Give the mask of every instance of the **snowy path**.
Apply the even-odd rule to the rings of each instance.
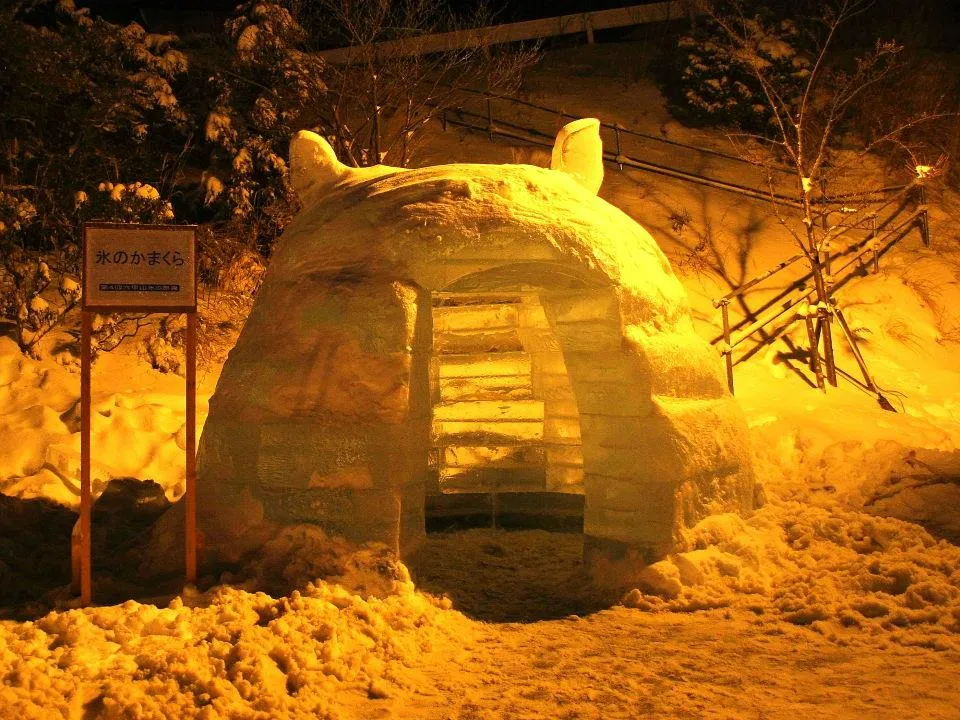
[[[960,652],[898,645],[890,634],[854,630],[835,641],[770,614],[732,608],[692,613],[650,613],[619,606],[591,613],[599,601],[577,591],[580,534],[476,529],[428,536],[417,586],[435,593],[446,592],[470,619],[452,636],[460,641],[437,646],[420,658],[411,685],[386,700],[347,702],[349,717],[437,720],[536,720],[552,718],[612,720],[618,718],[794,719],[799,718],[914,719],[960,719],[960,701],[954,680],[960,667]],[[524,619],[528,622],[497,622],[500,618]],[[584,617],[560,615],[580,611]]]
[[[960,716],[955,681],[960,655],[923,649],[897,647],[874,640],[842,648],[807,630],[779,622],[759,623],[750,613],[736,612],[727,618],[722,611],[681,615],[651,615],[624,608],[614,608],[583,619],[482,626],[471,643],[449,657],[424,657],[424,686],[385,701],[374,701],[355,708],[356,717],[446,719],[467,720],[573,718],[612,720],[616,718],[801,718],[920,718],[954,720]]]

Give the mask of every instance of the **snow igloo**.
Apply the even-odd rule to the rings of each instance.
[[[584,494],[584,563],[598,585],[620,585],[671,549],[682,531],[710,513],[750,511],[754,489],[742,414],[726,389],[716,353],[695,334],[685,293],[649,232],[596,194],[603,176],[599,122],[584,118],[560,130],[549,169],[523,165],[454,164],[413,169],[345,167],[319,135],[301,131],[291,142],[291,177],[304,207],[280,238],[250,316],[222,371],[199,444],[198,514],[203,562],[233,562],[254,551],[282,527],[309,522],[356,542],[383,541],[410,563],[425,537],[425,495],[434,492],[563,492]]]

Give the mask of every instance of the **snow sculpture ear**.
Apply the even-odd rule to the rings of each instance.
[[[603,176],[603,152],[599,120],[592,118],[584,118],[569,123],[559,130],[552,152],[551,169],[563,171],[571,175],[577,182],[591,193],[596,194],[602,184]]]
[[[350,174],[351,169],[340,162],[330,144],[322,137],[313,132],[301,130],[291,139],[290,148],[291,176],[293,188],[303,202],[309,194],[321,193],[337,184]]]

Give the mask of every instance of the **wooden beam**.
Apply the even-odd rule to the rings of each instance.
[[[665,1],[586,13],[573,14],[520,22],[386,41],[372,46],[378,57],[401,57],[441,52],[580,33],[592,34],[599,30],[666,21],[688,17],[687,3],[676,0]],[[362,47],[354,46],[320,51],[318,55],[330,63],[347,64],[360,60],[363,55]]]
[[[91,507],[92,503],[90,470],[91,456],[91,351],[92,313],[85,310],[81,312],[81,475],[80,482],[81,488],[79,525],[80,529],[80,599],[83,606],[89,605],[92,599],[91,540]]]

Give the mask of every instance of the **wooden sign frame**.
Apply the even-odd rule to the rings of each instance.
[[[90,473],[91,455],[91,373],[92,359],[91,344],[93,315],[97,313],[128,312],[186,313],[186,412],[185,425],[186,485],[185,489],[186,583],[196,583],[197,569],[196,496],[196,326],[198,257],[195,225],[159,225],[104,223],[83,223],[83,256],[81,270],[81,487],[78,547],[73,550],[74,575],[79,584],[81,604],[85,606],[92,602],[92,573],[91,532],[92,499]],[[88,284],[91,278],[88,252],[93,251],[91,238],[98,230],[104,230],[114,237],[139,238],[142,243],[150,243],[149,238],[161,239],[161,251],[166,247],[165,233],[188,233],[190,237],[181,249],[188,249],[188,257],[178,256],[183,262],[173,267],[186,267],[186,278],[177,278],[188,285],[185,292],[179,283],[176,291],[164,290],[173,283],[125,283],[119,292],[116,302],[108,303],[89,301]],[[176,292],[179,301],[185,296],[193,302],[157,303],[147,292]],[[138,252],[145,261],[147,256]]]

